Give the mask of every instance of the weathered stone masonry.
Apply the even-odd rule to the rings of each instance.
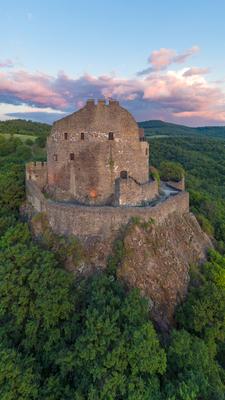
[[[45,198],[45,197],[38,187],[35,182],[27,181],[27,198],[37,212],[46,212],[49,222],[54,232],[67,235],[73,234],[81,238],[92,237],[98,237],[103,240],[109,238],[114,240],[121,226],[127,224],[132,217],[139,217],[147,222],[151,217],[159,223],[163,222],[170,214],[176,213],[181,215],[189,211],[189,194],[186,192],[181,192],[175,196],[169,198],[153,207],[149,206],[145,207],[133,207],[93,206],[79,205],[54,201]]]
[[[140,203],[145,195],[144,190],[148,191],[149,200],[157,195],[152,185],[152,193],[146,183],[151,186],[149,179],[149,144],[143,140],[143,135],[133,117],[115,101],[109,101],[109,105],[100,100],[97,104],[89,100],[84,108],[54,123],[51,134],[48,139],[47,147],[48,159],[48,168],[47,189],[57,200],[75,200],[81,204],[110,205],[115,204],[115,185],[128,176],[132,177],[137,185],[146,184],[141,192],[137,190],[132,200],[133,205]]]

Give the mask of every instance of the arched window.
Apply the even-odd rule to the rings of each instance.
[[[74,160],[74,153],[70,153],[70,159],[71,161]]]
[[[146,148],[146,155],[148,155],[148,148]]]
[[[64,134],[64,139],[67,140],[68,138],[68,133],[66,131]]]
[[[53,156],[53,160],[56,161],[58,161],[58,157],[57,154],[54,154]]]
[[[109,140],[114,140],[114,136],[113,132],[109,132],[108,137]]]
[[[124,170],[120,172],[120,177],[123,179],[127,179],[128,176],[127,171]]]
[[[81,140],[84,140],[84,132],[82,132],[81,135]]]

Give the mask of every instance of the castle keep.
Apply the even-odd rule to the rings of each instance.
[[[154,198],[158,193],[155,183],[149,181],[149,144],[143,140],[142,133],[134,119],[129,112],[122,108],[117,101],[110,100],[108,105],[103,99],[96,104],[90,99],[81,110],[55,123],[47,143],[48,162],[47,167],[47,180],[48,190],[56,200],[71,200],[81,204],[92,205],[135,205]]]

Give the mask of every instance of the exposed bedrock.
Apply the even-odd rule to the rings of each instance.
[[[162,223],[154,223],[145,228],[142,223],[133,225],[128,230],[124,238],[125,254],[118,271],[118,276],[126,282],[131,287],[138,287],[145,296],[150,299],[151,314],[153,318],[163,330],[173,323],[173,317],[175,308],[186,296],[189,279],[189,266],[194,263],[202,263],[206,258],[207,250],[213,245],[207,235],[202,231],[194,215],[190,213],[182,214],[172,213]]]

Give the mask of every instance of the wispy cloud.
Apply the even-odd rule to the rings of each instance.
[[[209,68],[205,68],[191,67],[192,68],[188,68],[183,74],[184,77],[187,77],[195,75],[204,75],[209,73],[210,71],[210,69]]]
[[[7,68],[12,67],[14,66],[14,62],[10,59],[6,59],[4,60],[0,60],[0,68]]]
[[[166,48],[162,48],[158,50],[153,51],[150,55],[148,59],[148,64],[149,62],[150,66],[138,72],[137,75],[141,76],[142,75],[146,75],[152,72],[166,69],[169,65],[174,64],[181,64],[185,62],[190,57],[195,54],[199,51],[199,47],[197,46],[193,46],[193,47],[181,53],[177,53],[175,50]]]
[[[0,103],[18,105],[28,105],[30,109],[23,112],[20,116],[31,118],[33,112],[37,113],[33,117],[42,117],[35,107],[43,113],[45,109],[50,108],[52,116],[48,115],[49,120],[55,117],[55,111],[69,113],[80,107],[87,98],[113,97],[117,99],[134,114],[138,120],[149,119],[160,119],[192,125],[219,124],[225,124],[225,93],[220,84],[212,83],[206,79],[207,68],[190,67],[186,69],[183,64],[190,56],[199,50],[196,46],[180,54],[170,49],[165,49],[153,52],[150,58],[151,66],[155,70],[144,77],[135,77],[131,79],[118,77],[114,75],[95,76],[87,74],[75,79],[62,71],[56,76],[52,76],[42,73],[32,73],[22,70],[5,70],[0,73]],[[165,70],[172,63],[183,65],[181,70]],[[14,110],[9,116],[16,116],[16,110]]]

